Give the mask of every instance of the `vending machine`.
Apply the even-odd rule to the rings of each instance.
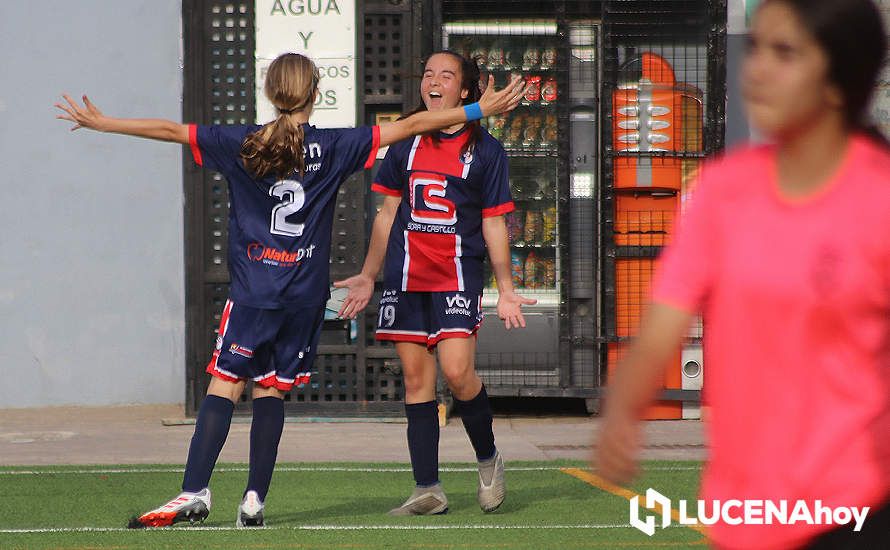
[[[492,395],[585,395],[581,389],[597,387],[599,379],[595,345],[596,322],[595,287],[597,232],[595,184],[597,175],[597,49],[598,27],[592,23],[559,24],[548,20],[445,22],[443,30],[443,47],[478,61],[485,81],[490,73],[501,87],[514,75],[522,75],[527,86],[520,105],[510,113],[490,117],[482,123],[502,144],[508,155],[511,192],[516,209],[505,217],[509,235],[512,282],[518,294],[537,300],[536,305],[523,307],[527,328],[507,330],[496,315],[498,290],[489,265],[483,299],[485,318],[478,337],[476,367]]]

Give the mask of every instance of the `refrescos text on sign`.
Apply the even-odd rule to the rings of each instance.
[[[318,127],[350,127],[356,124],[356,88],[355,55],[356,49],[355,0],[256,0],[256,111],[258,123],[266,123],[274,118],[275,110],[262,93],[266,72],[270,63],[281,53],[294,52],[306,55],[314,60],[320,71],[319,96],[316,101],[311,122]]]

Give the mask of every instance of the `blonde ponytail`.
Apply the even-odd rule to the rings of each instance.
[[[288,53],[280,56],[271,63],[267,72],[265,84],[265,94],[279,112],[277,118],[248,136],[242,144],[241,156],[246,168],[258,179],[273,175],[280,179],[286,178],[296,170],[302,179],[305,171],[304,148],[304,132],[301,124],[295,123],[291,114],[310,111],[316,94],[319,78],[318,70],[310,59],[299,54]]]
[[[260,129],[246,138],[242,145],[241,156],[248,170],[258,178],[264,178],[269,175],[273,175],[280,179],[284,179],[296,170],[303,177],[305,168],[303,144],[304,136],[303,127],[299,124],[294,124],[288,114],[280,114],[274,121],[265,125]]]

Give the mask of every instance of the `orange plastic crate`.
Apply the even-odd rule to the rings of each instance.
[[[657,400],[645,410],[642,419],[647,420],[669,420],[682,418],[682,401],[675,401]],[[678,348],[676,356],[672,358],[663,378],[661,387],[665,389],[680,389],[682,385],[681,356]],[[612,343],[608,345],[607,368],[607,384],[619,362],[627,352],[629,344],[621,343]]]
[[[616,194],[614,225],[613,229],[614,233],[615,244],[633,246],[661,246],[668,243],[675,217],[679,207],[679,200],[678,195],[624,194]]]

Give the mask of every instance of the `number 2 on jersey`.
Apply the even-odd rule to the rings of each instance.
[[[302,235],[305,223],[291,223],[286,220],[287,217],[301,209],[305,202],[305,193],[301,184],[293,180],[283,180],[270,187],[269,194],[281,199],[281,203],[275,206],[272,210],[270,229],[271,234],[298,237]]]

